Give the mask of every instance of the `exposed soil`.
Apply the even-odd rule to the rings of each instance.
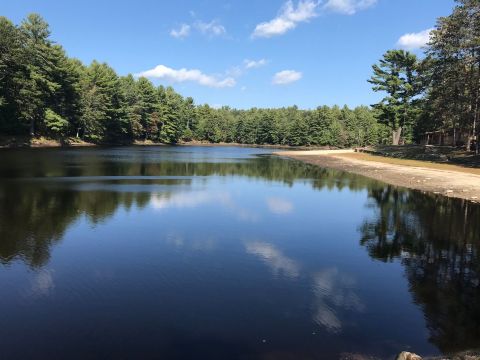
[[[284,156],[320,166],[349,172],[382,181],[389,184],[440,194],[450,197],[466,199],[475,202],[480,202],[480,168],[468,168],[455,165],[441,164],[412,160],[395,159],[370,155],[361,153],[356,153],[352,150],[328,151],[292,151],[276,152],[275,155]]]
[[[62,147],[102,146],[164,146],[169,144],[156,142],[149,140],[142,141],[138,140],[130,143],[110,143],[98,144],[86,142],[74,137],[66,138],[61,140],[39,137],[31,138],[27,136],[8,136],[0,135],[0,148],[39,148]],[[242,147],[257,148],[306,150],[319,149],[331,149],[327,146],[300,146],[278,145],[269,145],[230,143],[213,143],[205,141],[191,141],[187,142],[180,142],[174,145],[181,146],[194,146],[217,147]]]
[[[317,150],[322,149],[320,150],[332,149],[328,146],[301,146],[281,145],[259,144],[252,144],[232,143],[234,142],[228,143],[224,142],[214,143],[206,141],[201,141],[194,140],[186,142],[180,142],[176,145],[185,146],[195,146],[218,147],[237,147],[260,148],[278,149],[295,150]]]
[[[95,144],[89,143],[76,138],[68,138],[60,140],[41,137],[32,138],[25,136],[0,136],[0,148],[41,148],[64,147],[78,147],[95,146]]]

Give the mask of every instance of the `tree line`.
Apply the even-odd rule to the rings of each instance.
[[[51,40],[49,26],[38,14],[31,14],[17,26],[3,16],[0,21],[0,134],[39,136],[61,139],[73,137],[89,142],[113,144],[147,140],[164,143],[195,140],[214,142],[232,142],[250,144],[357,146],[376,144],[385,140],[388,136],[385,126],[377,123],[375,113],[368,107],[358,107],[354,109],[323,106],[313,110],[301,110],[296,107],[276,109],[260,109],[238,110],[227,107],[213,108],[208,105],[196,105],[191,97],[183,97],[171,87],[155,86],[145,77],[120,76],[107,64],[94,61],[87,66],[76,59],[68,57],[62,47]]]
[[[122,144],[143,141],[170,143],[185,141],[232,142],[246,144],[272,144],[302,146],[325,146],[348,147],[391,143],[396,144],[419,142],[423,134],[434,131],[453,132],[452,145],[464,145],[468,148],[479,135],[480,91],[480,2],[476,0],[456,0],[457,4],[450,16],[439,18],[421,58],[405,50],[388,50],[378,64],[373,65],[373,74],[370,80],[373,90],[387,94],[378,104],[354,108],[321,106],[311,110],[301,110],[295,106],[277,109],[259,109],[239,110],[228,107],[214,108],[208,105],[196,105],[192,97],[183,97],[171,87],[157,86],[144,77],[120,76],[107,64],[94,61],[87,66],[77,59],[68,57],[61,46],[52,41],[48,24],[37,14],[31,14],[17,26],[4,17],[0,17],[0,134],[43,136],[60,139],[77,138],[93,143]]]
[[[472,141],[479,136],[480,92],[480,0],[456,0],[456,5],[451,15],[439,18],[435,27],[430,34],[430,39],[424,50],[424,56],[420,59],[412,53],[401,50],[391,50],[386,52],[378,64],[373,65],[373,75],[369,81],[373,86],[373,90],[387,93],[383,100],[373,106],[378,112],[378,120],[388,126],[391,132],[393,144],[406,143],[418,140],[426,131],[453,131],[451,146],[459,144],[461,134],[467,134],[465,144],[468,149]],[[478,140],[475,147],[478,154]]]

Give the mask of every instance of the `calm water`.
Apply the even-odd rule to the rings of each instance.
[[[341,359],[357,353],[387,360],[403,349],[431,355],[480,346],[480,208],[468,203],[392,187],[368,179],[269,156],[265,149],[181,147],[125,147],[102,149],[1,150],[0,156],[0,359]]]

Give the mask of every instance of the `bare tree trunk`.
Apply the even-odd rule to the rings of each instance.
[[[475,154],[478,155],[479,153],[479,138],[480,128],[477,123],[478,119],[478,96],[475,103],[474,117],[473,126],[473,136],[475,136],[475,145],[476,143],[475,150]]]
[[[393,145],[399,145],[400,140],[402,131],[402,127],[400,127],[396,130],[393,130],[392,133],[392,139]]]
[[[478,121],[478,99],[477,102],[475,112],[473,127],[473,134],[475,137],[475,154],[478,155],[479,155],[479,150],[480,130],[480,125],[479,127],[477,123]]]
[[[33,137],[35,136],[35,120],[33,116],[30,121],[30,136]]]

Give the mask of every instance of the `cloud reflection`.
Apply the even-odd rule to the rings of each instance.
[[[53,279],[53,270],[40,270],[35,276],[32,281],[31,289],[33,296],[48,296],[55,286]]]
[[[154,209],[161,210],[172,208],[193,208],[212,203],[220,204],[233,213],[238,220],[256,222],[260,217],[255,213],[248,210],[237,205],[230,193],[226,192],[191,191],[193,192],[183,192],[171,194],[169,193],[163,193],[153,194],[151,198],[151,205]]]
[[[315,297],[315,308],[314,321],[325,328],[328,332],[336,333],[341,332],[343,325],[340,317],[340,313],[346,311],[355,311],[359,312],[363,311],[365,307],[359,297],[352,289],[355,284],[354,278],[346,274],[342,273],[336,267],[326,269],[313,275],[313,289]]]
[[[166,244],[170,245],[180,249],[184,248],[185,249],[189,249],[197,251],[209,251],[215,248],[216,241],[212,238],[208,238],[204,239],[200,238],[196,238],[192,240],[187,240],[181,235],[177,233],[169,233],[166,238]]]
[[[276,197],[267,198],[267,204],[270,211],[275,214],[283,215],[291,213],[293,210],[293,204],[290,202],[284,199]]]
[[[300,268],[297,262],[291,259],[286,256],[272,244],[264,242],[252,242],[245,245],[247,253],[249,253],[258,256],[263,261],[271,268],[272,272],[276,275],[281,273],[291,278],[298,277],[300,272]]]
[[[199,206],[213,201],[216,199],[220,201],[224,201],[229,195],[224,193],[213,194],[206,192],[183,192],[181,193],[176,193],[170,196],[170,194],[168,193],[153,194],[151,198],[151,203],[152,207],[159,210],[171,208],[194,208]]]

